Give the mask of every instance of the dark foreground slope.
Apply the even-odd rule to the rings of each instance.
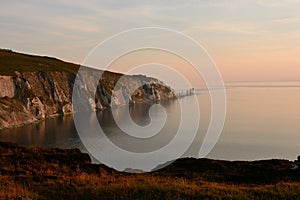
[[[96,165],[92,164],[87,154],[83,154],[78,150],[69,150],[49,149],[33,147],[23,147],[8,143],[0,143],[0,153],[1,157],[0,166],[0,199],[8,199],[12,198],[27,199],[137,199],[300,199],[300,171],[291,169],[294,163],[284,160],[272,160],[249,162],[232,162],[203,159],[182,159],[175,162],[166,168],[156,172],[141,174],[136,174],[120,173],[102,165]]]

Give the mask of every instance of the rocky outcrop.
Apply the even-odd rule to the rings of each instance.
[[[64,71],[46,71],[20,72],[16,71],[14,75],[0,76],[0,128],[8,128],[18,126],[36,121],[55,115],[62,115],[79,111],[73,109],[72,100],[72,94],[76,76],[75,74]],[[74,86],[80,91],[87,95],[80,96],[80,102],[82,102],[82,106],[77,106],[84,110],[100,110],[118,105],[175,98],[174,92],[157,79],[139,75],[131,76],[108,72],[103,73],[101,80],[95,70],[88,70],[80,74],[79,81],[80,84]],[[99,81],[96,86],[92,83]]]

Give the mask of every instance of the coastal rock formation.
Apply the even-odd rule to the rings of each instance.
[[[50,70],[16,71],[7,75],[0,75],[0,128],[8,128],[18,126],[36,121],[55,115],[62,115],[79,111],[97,110],[101,110],[115,106],[140,102],[169,99],[175,98],[174,92],[160,81],[156,79],[140,75],[131,76],[109,72],[101,72],[102,76],[99,76],[100,71],[93,70],[87,67],[86,70],[82,71],[75,86],[76,90],[85,95],[77,95],[80,99],[81,105],[75,107],[81,110],[74,110],[72,102],[72,95],[76,77],[76,73],[69,72],[66,70]],[[45,59],[39,58],[39,63]]]

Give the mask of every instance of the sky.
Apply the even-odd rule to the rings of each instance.
[[[128,0],[124,1],[110,0],[53,0],[49,1],[27,0],[0,1],[0,47],[12,49],[19,52],[42,55],[46,55],[77,63],[81,63],[92,49],[98,44],[110,36],[129,29],[149,26],[169,28],[183,33],[191,37],[202,45],[216,64],[225,82],[238,81],[300,81],[300,0],[246,0],[242,1],[232,0],[213,0],[209,1],[199,0],[153,0],[149,1],[141,0]]]

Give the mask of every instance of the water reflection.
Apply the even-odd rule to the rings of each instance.
[[[277,83],[275,87],[235,87],[231,86],[227,91],[228,100],[227,103],[228,110],[224,129],[219,141],[213,150],[209,155],[210,158],[233,160],[249,160],[271,158],[283,158],[293,160],[300,154],[300,123],[300,108],[299,104],[300,96],[300,87],[279,87]],[[168,114],[166,124],[161,132],[147,141],[132,137],[126,134],[116,126],[116,122],[113,119],[113,114],[121,119],[128,110],[132,118],[139,126],[146,126],[150,123],[149,110],[152,104],[138,104],[133,107],[120,107],[109,110],[105,110],[97,113],[97,119],[91,118],[91,123],[99,121],[107,136],[115,144],[130,151],[148,152],[166,145],[174,136],[178,128],[181,115],[178,102],[175,101],[161,102]],[[67,148],[79,148],[85,150],[79,139],[74,123],[72,114],[68,116],[52,118],[38,123],[12,129],[0,130],[0,141],[9,141],[24,145],[34,145],[50,147]],[[207,91],[201,91],[198,96],[200,104],[201,119],[197,137],[192,146],[185,155],[188,156],[195,156],[200,147],[210,119],[210,99]],[[190,103],[189,97],[180,99],[182,104],[189,105]],[[160,112],[156,112],[156,120],[160,120]],[[186,131],[190,131],[187,126]],[[190,108],[191,112],[194,108]]]
[[[159,133],[152,137],[145,139],[133,137],[127,134],[118,127],[114,119],[114,116],[121,120],[126,118],[126,113],[129,112],[132,120],[140,126],[146,126],[150,123],[149,110],[153,104],[139,104],[132,106],[123,106],[116,108],[105,110],[97,113],[97,117],[100,124],[107,137],[116,145],[121,148],[128,151],[139,153],[143,153],[153,151],[162,147],[172,140],[176,132],[177,132],[180,121],[180,109],[179,104],[175,101],[171,101],[167,102],[160,102],[166,110],[168,115],[167,119],[163,128]],[[152,120],[156,121],[164,120],[163,116],[159,116],[160,112],[156,112],[157,115]],[[143,132],[140,133],[142,136]]]
[[[73,120],[73,116],[67,115],[63,117],[56,117],[45,120],[39,123],[35,123],[28,125],[11,129],[1,130],[0,135],[0,140],[3,141],[14,142],[22,145],[26,145],[30,146],[34,145],[39,146],[53,147],[66,148],[73,148],[80,147],[80,144]]]

